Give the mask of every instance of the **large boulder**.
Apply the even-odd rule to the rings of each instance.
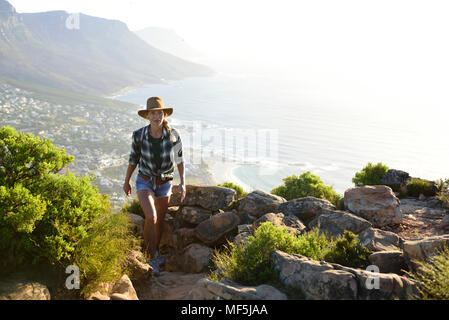
[[[404,277],[391,273],[385,274],[358,269],[345,267],[340,265],[321,261],[316,261],[300,255],[289,254],[276,250],[272,253],[271,258],[274,268],[277,272],[279,281],[287,287],[296,290],[302,291],[306,299],[317,300],[340,300],[407,299],[412,295],[416,295],[416,284]]]
[[[395,191],[399,191],[401,187],[406,185],[406,183],[412,179],[408,173],[404,171],[393,169],[389,169],[385,175],[381,178],[381,183],[390,187]]]
[[[373,251],[382,251],[401,250],[403,243],[403,239],[396,234],[392,232],[382,230],[375,228],[369,228],[361,232],[358,236],[359,240],[363,246]]]
[[[46,286],[41,283],[34,281],[28,280],[8,279],[0,282],[0,300],[50,300],[51,298],[49,290]]]
[[[239,217],[233,212],[226,212],[217,214],[206,220],[200,223],[195,229],[196,237],[204,243],[209,246],[216,246],[225,243],[228,237],[232,235],[236,234],[238,225],[240,224]]]
[[[223,187],[202,185],[186,185],[186,195],[184,200],[182,203],[183,206],[199,206],[205,209],[215,212],[222,210],[227,210],[231,205],[233,203],[236,191],[232,189]],[[170,199],[169,206],[181,206],[180,198],[180,194],[177,188],[173,188],[173,192]]]
[[[212,212],[208,210],[201,208],[202,207],[183,206],[179,213],[178,214],[178,218],[182,220],[186,225],[188,227],[193,227],[204,221],[208,219],[212,216]]]
[[[269,285],[249,286],[245,286],[239,285],[227,279],[222,280],[218,282],[213,281],[203,278],[198,281],[192,289],[188,298],[194,300],[218,300],[216,299],[225,300],[287,300],[287,296],[277,289]]]
[[[378,185],[374,186],[367,186],[351,188],[345,191],[344,198],[344,204],[346,209],[359,216],[371,222],[373,226],[379,228],[387,225],[400,223],[402,220],[402,215],[399,207],[400,201],[395,195],[390,187],[382,185]]]
[[[254,230],[258,228],[262,223],[266,222],[270,222],[274,225],[280,227],[285,227],[292,233],[296,235],[302,234],[306,230],[306,226],[302,223],[300,219],[294,215],[285,215],[282,213],[267,213],[255,221],[253,225]]]
[[[276,212],[279,205],[287,201],[283,198],[260,190],[255,190],[239,200],[237,204],[238,208],[238,211],[247,213],[250,215],[258,218],[267,213]]]
[[[321,199],[314,197],[305,197],[291,200],[280,204],[277,208],[275,212],[281,212],[287,215],[294,215],[304,222],[308,222],[314,218],[319,214],[322,209],[332,210],[336,210],[336,207],[327,200]]]
[[[323,232],[333,236],[338,236],[343,235],[345,230],[358,234],[372,226],[370,222],[362,218],[352,214],[344,211],[334,210],[325,210],[323,209],[320,214],[311,221],[308,226],[310,228],[319,228],[320,232]]]

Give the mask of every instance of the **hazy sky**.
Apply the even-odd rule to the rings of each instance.
[[[449,43],[447,37],[449,29],[449,7],[445,1],[405,1],[385,0],[370,1],[356,0],[352,1],[294,0],[228,0],[224,1],[204,0],[48,0],[9,0],[19,12],[31,12],[55,10],[63,10],[73,13],[80,12],[91,15],[124,21],[132,31],[151,26],[172,28],[192,46],[212,56],[238,58],[244,61],[264,63],[280,70],[301,70],[321,83],[326,83],[329,90],[344,90],[342,83],[346,83],[354,92],[354,86],[359,86],[358,94],[363,95],[365,89],[383,96],[392,96],[406,104],[434,104],[446,109],[449,101],[446,93],[449,83]]]

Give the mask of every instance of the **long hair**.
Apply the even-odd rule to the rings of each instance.
[[[164,127],[165,127],[169,135],[171,134],[171,128],[166,118],[166,114],[164,110],[163,128]]]

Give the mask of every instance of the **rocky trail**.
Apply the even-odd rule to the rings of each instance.
[[[199,279],[206,277],[206,273],[191,274],[187,273],[162,271],[159,276],[146,279],[139,281],[133,281],[134,286],[139,300],[187,300],[192,289]]]

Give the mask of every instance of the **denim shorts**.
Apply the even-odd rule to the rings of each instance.
[[[136,189],[137,191],[142,190],[149,190],[154,193],[155,197],[158,198],[167,197],[171,195],[173,193],[171,192],[172,186],[172,181],[169,181],[163,184],[156,184],[155,186],[156,190],[153,190],[151,182],[146,180],[142,178],[140,174],[138,174],[136,180]]]

